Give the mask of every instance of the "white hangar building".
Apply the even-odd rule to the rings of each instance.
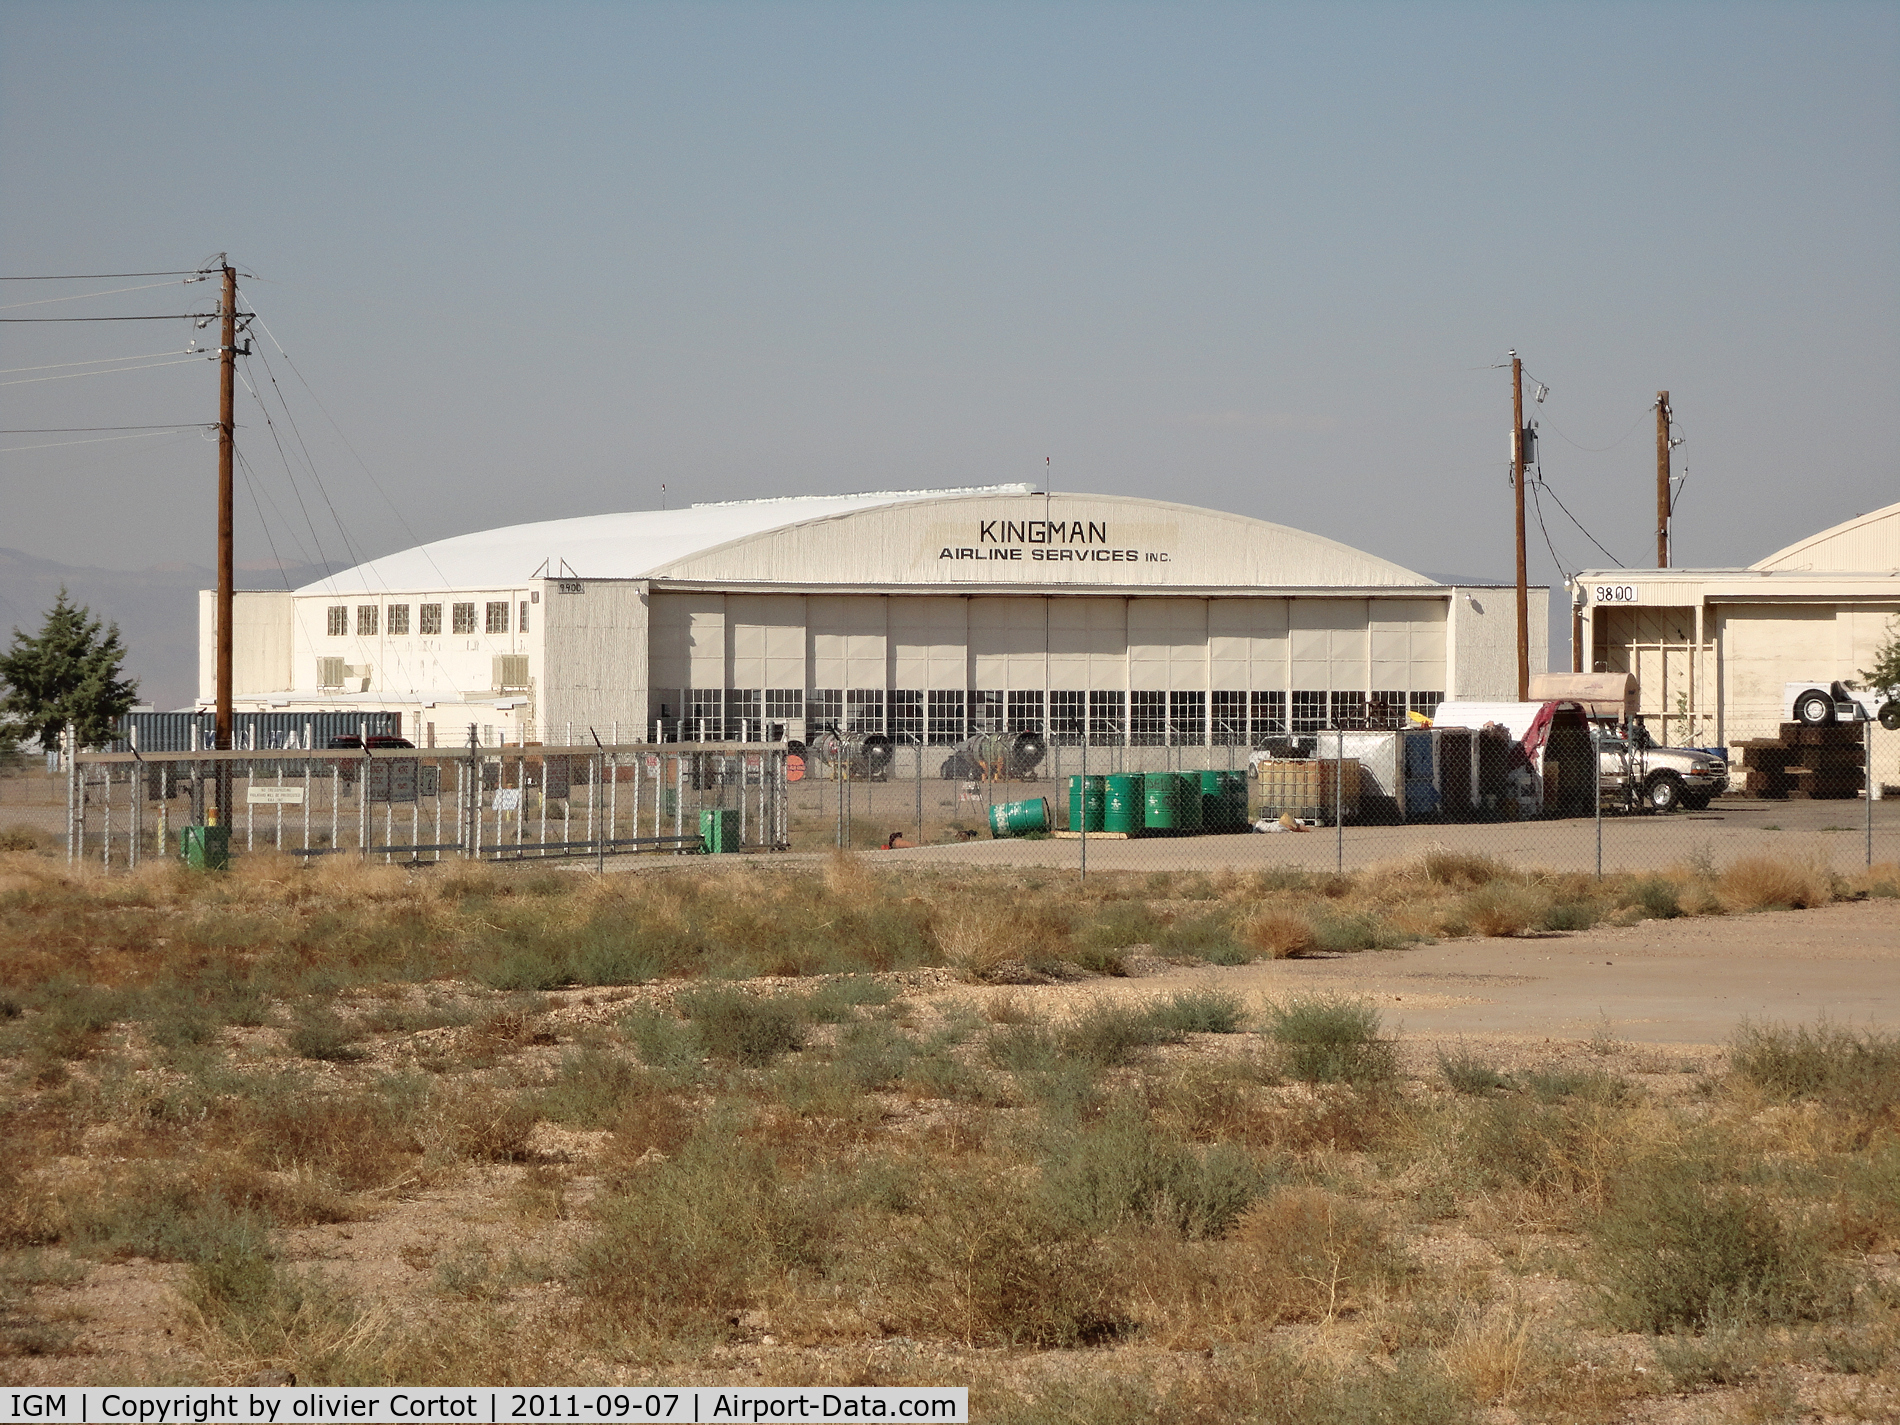
[[[482,741],[562,741],[567,736],[757,738],[771,731],[798,738],[819,722],[944,745],[985,730],[1036,729],[1070,742],[1088,729],[1097,745],[1245,744],[1286,731],[1391,726],[1445,698],[1511,698],[1516,684],[1513,594],[1500,586],[1452,587],[1319,536],[1251,518],[1161,501],[997,487],[738,502],[540,522],[449,538],[369,562],[293,592],[237,595],[234,699],[240,710],[395,711],[418,743],[461,744],[474,724]],[[201,596],[200,702],[210,706],[214,603]],[[1545,666],[1545,589],[1532,589],[1532,670]]]
[[[1659,740],[1677,745],[1724,745],[1751,738],[1773,738],[1785,716],[1784,686],[1791,681],[1852,679],[1871,664],[1900,612],[1900,504],[1893,504],[1808,536],[1745,568],[1589,569],[1578,574],[1572,593],[1592,671],[1632,673],[1637,677],[1639,708]],[[1900,737],[1876,731],[1874,769],[1883,781],[1900,780]]]

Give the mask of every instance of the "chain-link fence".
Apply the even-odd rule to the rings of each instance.
[[[604,858],[640,852],[680,853],[779,850],[788,844],[787,754],[784,745],[634,745],[472,747],[458,750],[379,747],[275,752],[237,751],[79,753],[66,759],[66,846],[69,860],[128,868],[157,855],[213,865],[248,852],[274,849],[300,858],[341,854],[392,862],[468,859]]]

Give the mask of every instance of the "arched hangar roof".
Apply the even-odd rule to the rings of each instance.
[[[1879,572],[1900,570],[1900,502],[1870,512],[1800,540],[1749,567],[1757,570],[1799,572]]]
[[[1246,516],[1133,497],[1043,492],[1017,485],[966,489],[797,497],[590,516],[525,524],[456,536],[369,561],[298,591],[311,595],[515,587],[535,578],[634,579],[689,585],[869,587],[1059,585],[1323,588],[1328,587],[1437,587],[1430,578],[1324,537]]]

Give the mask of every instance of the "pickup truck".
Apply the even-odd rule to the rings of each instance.
[[[1728,768],[1724,761],[1698,749],[1643,746],[1644,736],[1635,741],[1607,734],[1598,738],[1600,794],[1606,803],[1623,803],[1665,813],[1681,808],[1696,811],[1705,810],[1712,799],[1728,788]]]
[[[1784,684],[1784,720],[1816,726],[1837,722],[1878,721],[1886,731],[1900,730],[1900,701],[1874,690],[1861,688],[1854,680],[1807,679]]]

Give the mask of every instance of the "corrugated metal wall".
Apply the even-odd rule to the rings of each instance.
[[[238,749],[324,748],[332,737],[361,734],[366,724],[371,735],[401,735],[402,714],[396,712],[246,713],[234,713],[233,742]],[[192,728],[198,728],[197,748],[208,749],[214,745],[215,717],[208,713],[154,712],[129,714],[120,720],[117,739],[108,750],[130,751],[130,732],[136,727],[139,751],[170,752],[193,750]]]

